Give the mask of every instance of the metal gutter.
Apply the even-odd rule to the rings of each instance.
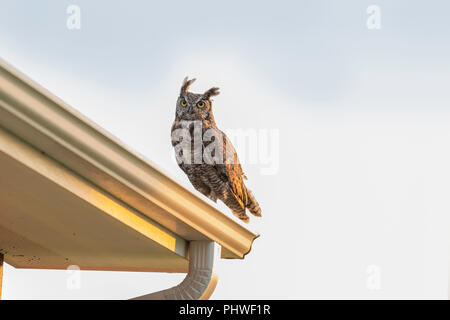
[[[252,243],[258,236],[231,219],[180,185],[147,160],[133,153],[109,134],[71,108],[65,103],[32,81],[2,60],[0,60],[0,126],[11,132],[31,145],[113,196],[187,240],[213,240],[222,246],[222,258],[243,258],[251,249]]]

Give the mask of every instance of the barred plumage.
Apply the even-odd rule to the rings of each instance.
[[[185,172],[194,188],[215,202],[219,199],[227,205],[237,217],[245,222],[249,222],[249,218],[246,213],[246,208],[255,216],[261,217],[261,209],[253,194],[245,185],[243,180],[246,179],[236,152],[228,137],[216,125],[212,111],[212,102],[210,98],[219,94],[219,89],[214,87],[201,94],[195,94],[188,91],[195,79],[190,80],[186,77],[183,82],[177,102],[175,121],[172,126],[172,141],[180,168]]]

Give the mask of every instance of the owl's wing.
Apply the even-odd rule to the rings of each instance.
[[[244,184],[243,179],[246,178],[243,171],[236,152],[231,142],[225,134],[219,130],[217,131],[222,135],[223,139],[223,143],[222,147],[223,153],[223,162],[215,166],[223,180],[225,182],[229,185],[230,189],[235,197],[244,209],[248,203],[248,195],[246,187]]]

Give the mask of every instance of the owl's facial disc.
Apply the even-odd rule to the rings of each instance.
[[[179,119],[191,121],[196,120],[204,120],[209,119],[209,113],[211,105],[209,100],[205,99],[204,95],[187,92],[182,92],[179,97],[177,111],[177,115]]]

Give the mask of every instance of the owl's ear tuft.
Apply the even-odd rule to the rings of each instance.
[[[219,89],[220,88],[214,87],[206,91],[203,95],[204,99],[208,99],[213,96],[216,96],[220,94]]]
[[[189,88],[196,79],[194,78],[190,80],[189,80],[187,76],[186,76],[183,81],[181,88],[180,93],[183,93],[188,92]]]

